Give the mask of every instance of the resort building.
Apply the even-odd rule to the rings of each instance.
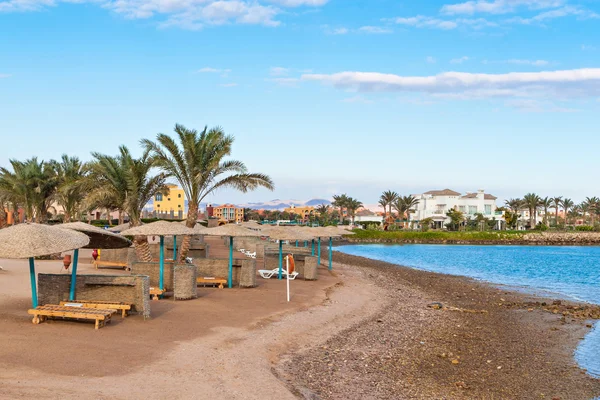
[[[302,221],[307,221],[311,215],[314,215],[315,211],[315,207],[311,206],[304,206],[298,207],[294,205],[291,205],[291,207],[285,208],[284,211],[290,214],[294,214],[299,215]]]
[[[186,218],[185,203],[186,198],[183,189],[182,189],[175,185],[168,185],[169,189],[169,193],[167,195],[157,194],[154,198],[151,211],[156,214],[160,218],[169,217],[182,219]]]
[[[410,221],[417,222],[427,218],[431,218],[435,228],[440,229],[444,228],[446,223],[450,223],[450,219],[446,214],[450,209],[455,209],[463,213],[466,218],[473,217],[477,214],[481,214],[485,217],[490,219],[495,218],[498,222],[498,229],[502,228],[503,218],[503,212],[496,210],[496,197],[481,190],[476,192],[463,194],[449,189],[432,190],[422,194],[413,195],[419,202],[415,208],[410,212]]]
[[[216,218],[219,222],[228,223],[240,223],[244,221],[244,209],[231,204],[226,204],[219,206],[214,206],[209,204],[206,209],[206,214],[208,218]]]
[[[367,209],[362,209],[357,211],[354,219],[355,224],[362,223],[372,223],[381,224],[384,218],[383,216]]]

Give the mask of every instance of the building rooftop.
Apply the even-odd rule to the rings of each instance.
[[[362,209],[355,214],[358,216],[376,216],[377,214],[367,209]]]
[[[461,194],[450,189],[444,189],[442,190],[433,190],[423,193],[426,194],[427,194],[435,196],[458,196]]]
[[[466,195],[462,196],[462,198],[477,198],[478,193],[467,193]],[[484,199],[487,200],[496,200],[497,198],[497,197],[490,194],[484,194]]]

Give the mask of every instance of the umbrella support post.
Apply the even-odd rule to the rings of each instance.
[[[318,241],[318,265],[321,265],[321,239],[319,236]]]
[[[76,278],[77,269],[78,265],[79,249],[75,249],[74,252],[73,257],[72,272],[70,289],[69,296],[69,301],[73,301],[75,300]]]
[[[313,238],[312,241],[311,256],[313,256],[314,258],[315,252],[315,242]]]
[[[37,289],[34,258],[32,256],[30,259],[29,257],[30,275],[31,284],[32,298],[32,304],[34,309],[38,307]]]
[[[294,247],[298,247],[298,240],[296,240],[296,246]]]
[[[331,272],[332,268],[332,237],[330,237],[329,240],[329,264],[328,268]]]
[[[279,266],[278,279],[281,280],[282,278],[282,271],[283,255],[283,251],[282,247],[283,245],[283,241],[281,240],[279,240]]]
[[[176,261],[177,261],[177,236],[173,236],[173,260]]]
[[[164,236],[160,236],[160,244],[159,265],[160,269],[159,272],[159,290],[163,291],[164,289]]]
[[[229,273],[228,280],[228,287],[232,289],[232,284],[233,258],[233,251],[234,241],[233,236],[230,237],[229,246],[229,270],[228,275]]]

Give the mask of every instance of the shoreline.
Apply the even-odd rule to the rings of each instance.
[[[326,345],[287,356],[279,367],[296,378],[294,388],[307,398],[340,399],[378,398],[387,399],[410,398],[521,398],[590,399],[600,395],[600,380],[587,375],[576,364],[573,353],[581,337],[590,330],[589,315],[600,317],[600,307],[564,300],[560,301],[496,287],[492,284],[465,277],[440,274],[335,252],[333,261],[361,274],[368,281],[380,288],[379,300],[382,304],[381,312],[328,339]],[[442,302],[442,309],[428,308],[428,304]]]

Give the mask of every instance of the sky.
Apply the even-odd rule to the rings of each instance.
[[[600,109],[600,2],[593,0],[436,0],[424,1],[344,0],[0,0],[0,165],[7,166],[9,159],[55,159],[65,152],[89,161],[91,151],[116,155],[119,145],[126,145],[136,154],[140,154],[139,139],[172,132],[176,122],[195,129],[219,125],[235,138],[232,157],[244,161],[251,172],[268,173],[275,181],[276,191],[259,190],[245,195],[223,189],[206,201],[243,203],[282,199],[330,198],[335,193],[346,193],[368,204],[376,203],[383,189],[406,194],[446,188],[464,192],[484,189],[503,200],[533,191],[543,196],[567,196],[579,201],[588,196],[599,196],[597,156],[600,143],[598,116]]]

